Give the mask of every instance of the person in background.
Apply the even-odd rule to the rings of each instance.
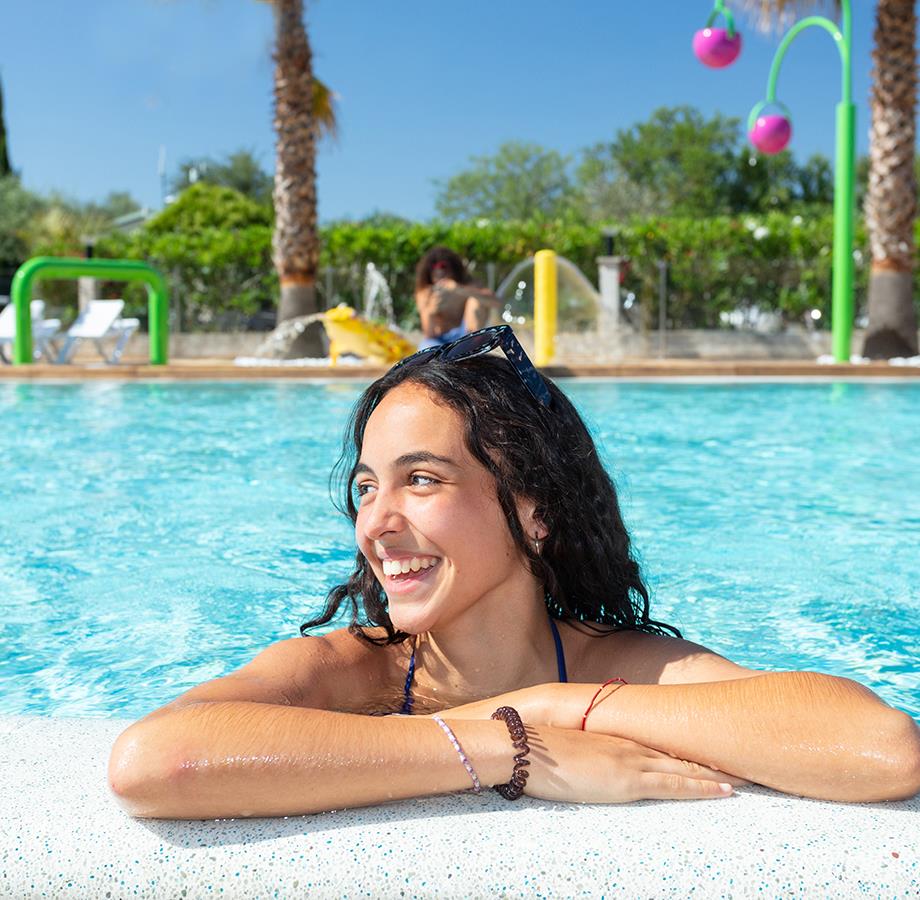
[[[426,252],[416,266],[415,298],[424,337],[418,349],[443,345],[485,326],[492,310],[499,308],[500,302],[492,291],[472,284],[469,274],[460,256],[445,246],[435,246]]]

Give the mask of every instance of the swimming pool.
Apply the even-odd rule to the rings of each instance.
[[[330,586],[347,571],[354,552],[350,527],[331,509],[327,485],[347,412],[362,385],[269,383],[102,383],[70,385],[0,384],[0,511],[0,588],[3,598],[0,714],[136,718],[202,680],[227,673],[276,639],[294,635]],[[920,468],[915,463],[920,401],[918,384],[654,384],[572,380],[562,384],[591,425],[615,477],[653,599],[653,615],[680,627],[686,636],[754,668],[806,668],[857,678],[889,702],[920,718],[920,553]]]

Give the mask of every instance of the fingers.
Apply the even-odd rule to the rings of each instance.
[[[720,783],[728,783],[735,787],[750,784],[746,780],[707,766],[690,761],[679,759],[666,758],[656,760],[648,766],[649,771],[677,774],[699,780],[714,781]]]
[[[654,772],[646,772],[640,776],[638,782],[639,794],[637,799],[713,799],[731,796],[733,790],[732,785],[726,781],[722,783],[705,779],[697,779],[674,773]]]
[[[649,771],[679,774],[698,779],[729,783],[736,787],[750,784],[751,782],[741,778],[722,771],[718,768],[706,766],[692,761],[680,759],[672,754],[664,754],[657,751],[650,751],[646,756],[646,765]]]

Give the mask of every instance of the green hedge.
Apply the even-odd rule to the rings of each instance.
[[[658,260],[667,260],[670,278],[668,316],[670,327],[719,327],[719,313],[746,305],[780,311],[789,319],[800,318],[809,308],[820,308],[829,322],[832,217],[824,211],[811,216],[775,214],[734,218],[688,219],[655,219],[620,225],[614,232],[614,252],[631,260],[624,288],[635,295],[648,325],[657,327]],[[178,200],[134,235],[110,237],[97,248],[101,255],[143,258],[160,267],[170,280],[174,303],[182,307],[185,327],[223,327],[276,304],[277,281],[271,262],[271,210],[229,189],[200,184],[186,190]],[[477,280],[486,281],[486,263],[494,263],[496,284],[520,261],[541,248],[552,248],[573,262],[595,284],[597,277],[596,257],[604,251],[602,228],[571,221],[408,223],[397,221],[388,224],[336,223],[321,228],[320,293],[328,303],[344,300],[360,307],[364,265],[372,261],[385,275],[392,291],[397,318],[406,326],[417,321],[412,297],[415,263],[433,244],[448,244],[470,262]],[[861,222],[857,229],[857,307],[865,296],[868,252],[865,232]],[[143,311],[144,295],[127,292],[133,311]],[[333,296],[325,297],[329,276],[333,284]]]
[[[631,260],[623,290],[634,293],[650,325],[658,321],[658,261],[666,260],[669,270],[668,320],[671,327],[719,327],[719,313],[745,305],[780,311],[791,320],[816,307],[829,313],[833,222],[828,214],[811,217],[772,214],[758,217],[697,219],[653,219],[620,226],[614,230],[614,252]],[[407,226],[365,227],[357,223],[338,224],[324,229],[321,264],[341,269],[372,260],[388,277],[399,314],[412,317],[412,273],[419,256],[435,242],[448,245],[474,264],[476,276],[485,281],[484,262],[495,262],[498,282],[516,263],[542,248],[550,248],[573,262],[595,284],[597,279],[597,257],[604,251],[604,234],[601,227],[568,222],[479,222],[416,224]],[[865,296],[865,249],[857,253],[857,298]],[[857,233],[857,247],[867,245],[861,225]]]
[[[278,291],[278,280],[271,262],[272,209],[257,203],[229,188],[197,183],[182,193],[181,197],[131,236],[113,235],[100,242],[96,249],[100,256],[145,259],[164,272],[169,284],[171,308],[181,312],[180,323],[186,329],[216,329],[243,325],[247,317],[275,304]],[[128,314],[143,315],[146,311],[146,294],[139,286],[123,286]]]

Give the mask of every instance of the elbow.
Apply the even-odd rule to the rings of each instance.
[[[877,795],[865,799],[874,800],[904,800],[909,799],[920,793],[920,729],[910,716],[897,710],[891,710],[887,723],[878,745],[884,760]]]
[[[898,756],[897,777],[900,787],[898,795],[895,799],[908,799],[920,793],[920,729],[915,721],[908,715],[904,713],[898,713],[900,721],[898,742],[901,748]]]
[[[170,793],[170,787],[174,781],[169,759],[157,750],[156,744],[135,724],[121,734],[113,746],[108,762],[107,779],[109,788],[124,811],[133,817],[146,818],[163,817],[166,801]]]

